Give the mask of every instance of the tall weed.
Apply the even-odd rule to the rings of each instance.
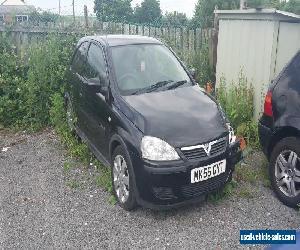
[[[227,83],[224,77],[221,78],[219,86],[216,93],[217,99],[220,103],[232,125],[236,131],[238,136],[244,137],[249,145],[253,147],[258,147],[258,140],[257,123],[254,119],[254,92],[252,84],[248,82],[247,78],[240,72],[237,83]]]

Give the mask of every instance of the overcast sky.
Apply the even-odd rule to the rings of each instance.
[[[193,15],[195,3],[198,1],[196,0],[160,0],[161,6],[163,12],[170,11],[168,12],[175,11],[182,12],[187,14],[188,17],[192,17]],[[59,0],[27,0],[27,3],[30,4],[34,5],[43,9],[46,9],[58,12],[58,4]],[[94,0],[75,0],[76,12],[78,14],[84,13],[83,12],[83,5],[87,5],[89,10],[89,14],[93,12]],[[72,0],[61,0],[62,12],[64,14],[71,14],[72,12]],[[136,4],[141,2],[143,0],[133,0],[133,6],[137,5]]]

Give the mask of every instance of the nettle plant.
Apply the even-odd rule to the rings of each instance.
[[[254,92],[252,84],[248,82],[247,78],[246,78],[242,72],[238,75],[238,82],[229,84],[223,76],[220,80],[220,84],[217,90],[216,95],[217,99],[223,108],[226,114],[232,125],[236,131],[238,136],[245,138],[248,144],[253,147],[258,147],[259,143],[258,138],[257,123],[254,119]]]

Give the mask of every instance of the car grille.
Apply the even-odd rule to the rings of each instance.
[[[207,145],[211,144],[211,149],[209,153],[211,153],[209,155],[206,153],[204,148],[205,146],[204,144],[202,145],[193,146],[189,147],[185,147],[181,148],[181,150],[185,157],[190,160],[205,158],[215,156],[225,152],[227,145],[227,137],[225,137],[218,140],[208,143]]]
[[[213,178],[198,183],[186,185],[181,187],[181,194],[187,198],[191,198],[196,196],[200,196],[208,193],[209,192],[216,190],[222,187],[227,181],[229,177],[230,176],[228,172],[226,172],[222,174]]]

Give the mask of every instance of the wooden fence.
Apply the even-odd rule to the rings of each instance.
[[[47,35],[52,33],[69,34],[74,34],[79,36],[92,35],[118,34],[139,35],[154,37],[164,41],[174,50],[179,53],[183,60],[190,64],[192,56],[204,46],[208,46],[210,53],[211,63],[213,66],[213,50],[215,49],[214,40],[214,29],[189,29],[186,27],[157,27],[146,25],[139,25],[108,22],[100,22],[95,20],[91,22],[86,22],[67,23],[63,22],[55,23],[18,23],[11,25],[0,24],[0,33],[6,32],[13,40],[17,47],[25,47],[32,43],[43,39]]]

